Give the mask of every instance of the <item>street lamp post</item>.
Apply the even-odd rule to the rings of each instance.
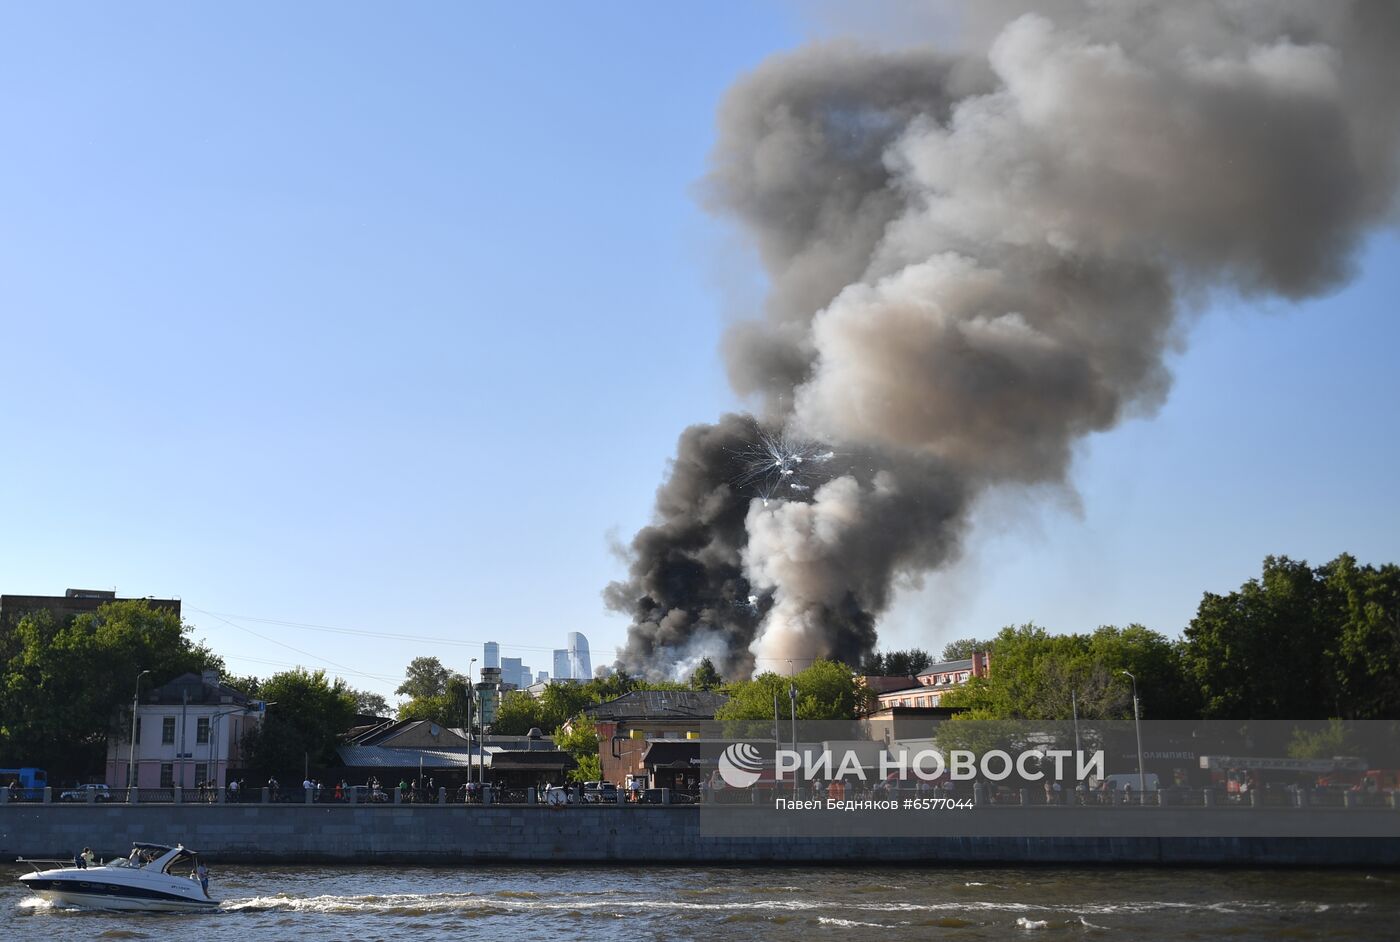
[[[472,680],[473,667],[478,659],[472,657],[469,662],[468,675],[468,708],[466,720],[466,730],[468,741],[468,783],[472,780],[474,759],[472,753],[473,734],[472,727],[472,720],[475,707],[473,693],[475,686]]]
[[[1136,685],[1136,678],[1132,673],[1126,670],[1120,670],[1121,673],[1130,677],[1133,687],[1133,702],[1137,748],[1139,780],[1139,802],[1143,802],[1145,794],[1145,773],[1143,763],[1143,758],[1138,695]]]
[[[206,773],[214,783],[215,788],[223,788],[227,784],[218,782],[218,771],[219,751],[223,757],[226,772],[229,749],[216,750],[216,746],[222,724],[218,722],[222,717],[240,714],[246,715],[255,712],[254,707],[246,706],[238,709],[217,712],[210,717],[210,723],[208,743],[208,767]],[[267,702],[262,702],[262,709],[271,704]]]
[[[798,692],[795,683],[792,660],[789,658],[789,686],[791,743],[793,752],[797,752],[796,704]],[[796,797],[798,788],[798,780],[795,772],[792,787],[794,797]],[[775,757],[775,773],[776,771],[776,755]]]
[[[149,670],[143,670],[138,673],[135,684],[135,689],[133,697],[133,709],[131,739],[129,749],[128,774],[128,789],[136,787],[136,779],[134,763],[134,751],[136,735],[137,711],[139,700],[139,686],[142,677],[152,672]]]

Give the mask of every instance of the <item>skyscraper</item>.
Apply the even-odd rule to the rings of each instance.
[[[501,665],[500,659],[499,644],[495,642],[488,642],[484,644],[483,666],[486,668],[499,669]]]
[[[520,682],[522,663],[522,658],[501,658],[501,683],[518,688],[524,686]]]
[[[573,679],[573,676],[570,664],[569,651],[566,649],[555,649],[553,652],[553,675],[556,680]]]
[[[567,647],[570,664],[570,674],[573,679],[585,682],[592,679],[592,672],[591,661],[588,643],[586,637],[579,632],[570,632],[567,636]]]

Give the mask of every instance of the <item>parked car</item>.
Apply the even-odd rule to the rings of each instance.
[[[113,800],[107,784],[87,784],[74,789],[63,791],[59,797],[59,801],[80,802],[85,802],[89,800],[90,792],[94,800],[100,802],[107,802]]]
[[[588,781],[583,783],[583,798],[586,803],[603,803],[616,804],[618,790],[615,783],[604,781]]]

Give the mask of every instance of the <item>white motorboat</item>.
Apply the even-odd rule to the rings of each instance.
[[[179,845],[174,846],[146,843],[135,843],[130,858],[119,858],[100,866],[67,866],[54,869],[41,869],[40,864],[54,861],[19,860],[32,866],[35,872],[22,875],[18,880],[42,897],[71,905],[98,909],[173,912],[211,911],[217,908],[219,902],[207,896],[193,873],[199,862],[196,853]]]

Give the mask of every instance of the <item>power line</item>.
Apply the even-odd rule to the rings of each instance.
[[[378,631],[263,617],[214,612],[187,605],[187,609],[207,615],[254,635],[310,657],[314,657],[334,665],[333,662],[258,634],[247,628],[228,620],[235,618],[260,624],[360,637],[447,645],[459,647],[479,647],[488,642],[394,632]],[[753,657],[754,662],[782,664],[793,663],[814,663],[824,658],[809,656],[805,657]],[[498,644],[503,651],[528,651],[551,652],[561,649],[548,646],[509,643],[489,642]],[[382,677],[341,667],[342,669],[361,676]]]
[[[222,655],[225,660],[246,662],[284,668],[304,668],[304,664],[284,662],[244,655]],[[341,673],[377,680],[392,684],[401,682],[401,678],[355,671],[342,670]]]
[[[268,637],[236,623],[222,616],[199,609],[195,609],[241,631],[245,632],[264,641],[274,644],[310,658],[321,661],[338,669],[353,674],[361,674],[365,676],[377,676],[364,673],[324,657],[295,647]]]
[[[254,616],[211,612],[191,606],[186,607],[192,610],[222,620],[226,618],[235,618],[256,623],[355,636],[441,644],[466,647],[478,647],[488,642],[392,632],[377,631],[319,624],[298,622]],[[512,643],[499,644],[503,650],[555,651],[560,649],[555,647]]]

